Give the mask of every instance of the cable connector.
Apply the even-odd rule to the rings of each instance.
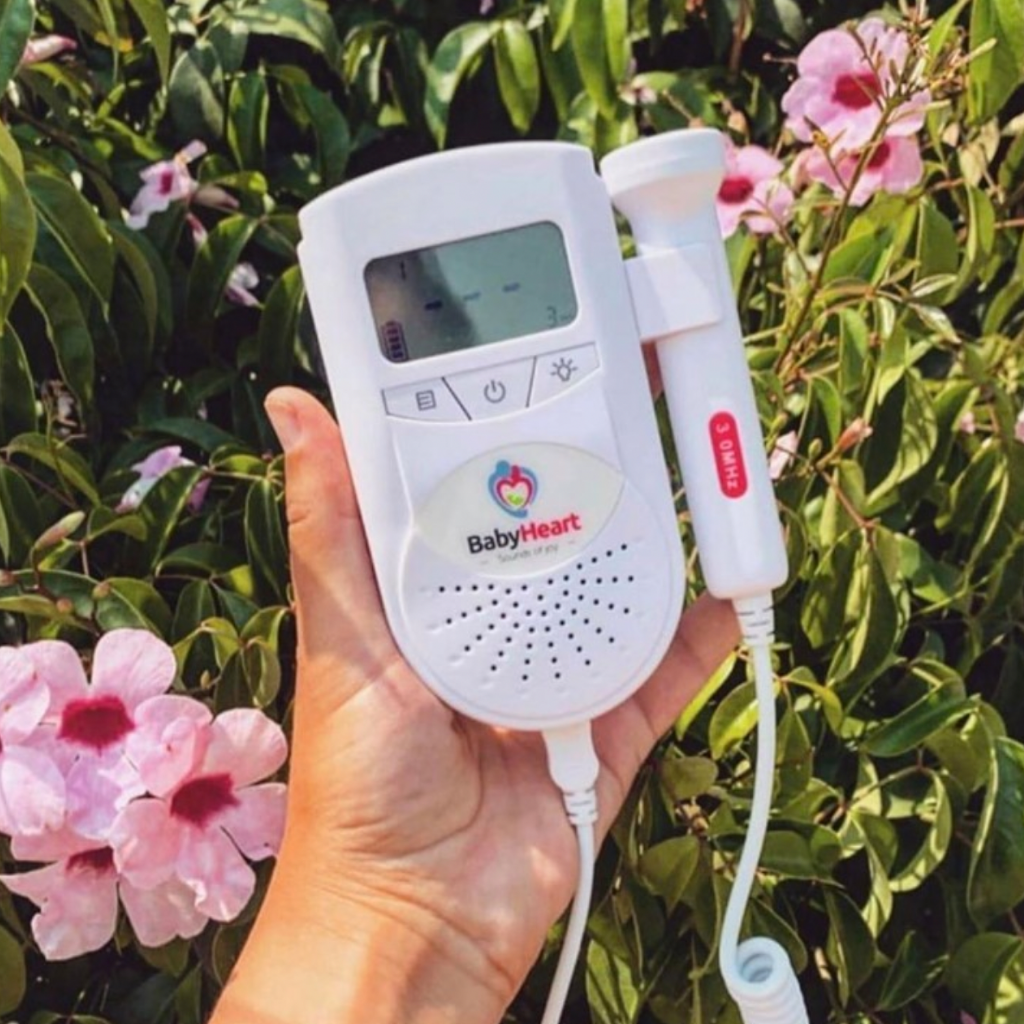
[[[547,751],[549,770],[552,779],[562,792],[567,815],[573,826],[592,825],[597,821],[597,802],[595,790],[600,768],[599,762],[593,745],[590,721],[544,732],[543,736]]]
[[[774,641],[774,610],[771,594],[734,599],[732,603],[739,622],[744,643],[749,647],[761,645],[771,645]]]

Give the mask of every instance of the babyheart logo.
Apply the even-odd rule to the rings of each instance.
[[[521,519],[528,515],[529,507],[536,498],[538,487],[537,477],[531,470],[519,465],[513,465],[506,461],[502,460],[497,462],[495,469],[488,481],[489,492],[498,506],[512,516]]]

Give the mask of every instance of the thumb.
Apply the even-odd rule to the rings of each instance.
[[[329,702],[335,705],[378,676],[396,652],[382,611],[340,430],[326,409],[313,397],[296,388],[278,388],[267,397],[265,408],[285,453],[285,490],[292,578],[295,593],[300,658],[308,670],[299,675],[327,681]]]

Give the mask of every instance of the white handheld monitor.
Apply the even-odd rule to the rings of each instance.
[[[561,143],[519,143],[449,152],[404,163],[336,188],[302,210],[300,259],[388,622],[400,649],[420,676],[447,704],[472,717],[504,727],[544,730],[588,720],[619,703],[649,676],[666,650],[680,615],[684,578],[679,532],[641,352],[639,330],[607,192],[585,148]]]

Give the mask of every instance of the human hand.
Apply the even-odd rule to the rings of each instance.
[[[299,650],[286,835],[265,905],[212,1023],[317,1021],[422,1024],[496,1024],[536,959],[548,930],[571,900],[578,871],[576,840],[559,792],[550,780],[541,736],[489,728],[451,711],[421,683],[392,641],[379,598],[338,427],[320,403],[295,388],[273,392],[266,405],[286,453],[287,503]],[[598,838],[606,833],[648,751],[739,639],[731,606],[704,596],[686,612],[671,648],[656,673],[634,696],[593,724],[600,762]]]

